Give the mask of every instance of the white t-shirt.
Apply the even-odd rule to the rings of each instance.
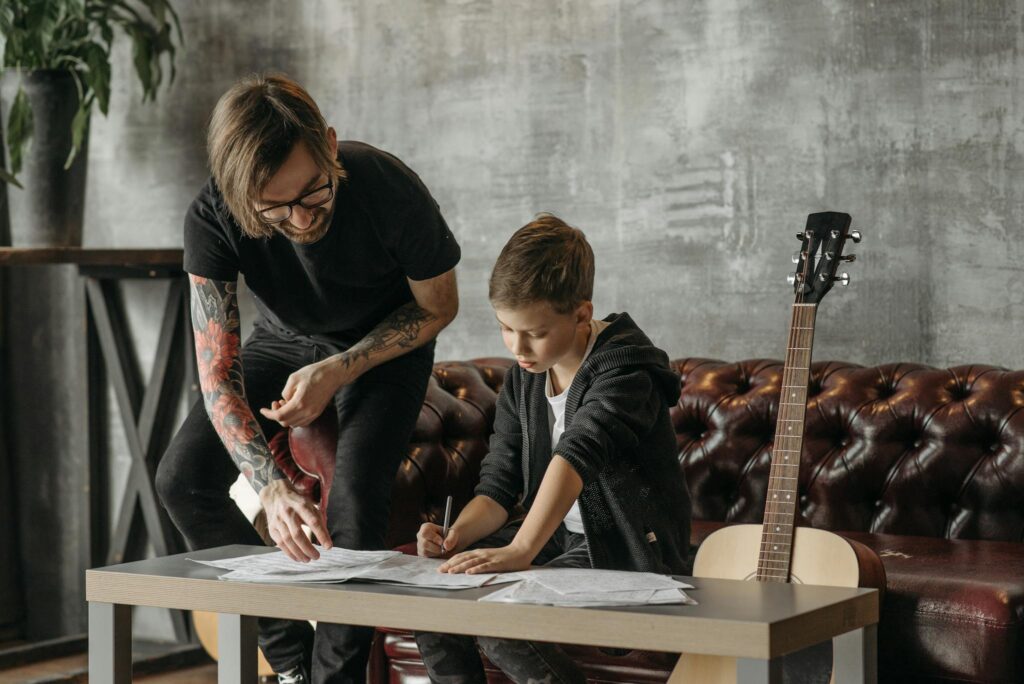
[[[565,409],[570,387],[566,387],[560,394],[554,396],[551,378],[551,370],[547,372],[545,392],[549,407],[549,424],[551,428],[551,442],[553,451],[565,429]],[[583,534],[584,530],[578,502],[576,500],[563,521],[568,531],[579,534]],[[584,361],[591,352],[598,336],[609,324],[604,321],[592,319],[590,337],[583,357]]]

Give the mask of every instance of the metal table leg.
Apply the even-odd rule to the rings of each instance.
[[[833,638],[834,669],[833,676],[833,684],[877,684],[877,624],[868,626]]]
[[[257,617],[232,614],[218,614],[218,621],[218,684],[251,684],[257,680]]]
[[[90,681],[117,684],[130,684],[132,677],[131,624],[131,605],[90,602],[88,608],[88,665]]]
[[[777,658],[764,660],[760,659],[748,659],[742,658],[736,660],[737,670],[737,684],[782,684],[782,658]]]

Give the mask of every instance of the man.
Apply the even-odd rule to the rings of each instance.
[[[430,194],[416,175],[396,158],[361,142],[339,142],[310,97],[299,85],[281,76],[245,78],[218,101],[207,133],[211,178],[190,206],[185,222],[184,265],[192,283],[192,311],[203,400],[191,411],[160,463],[156,484],[161,500],[192,549],[235,543],[261,544],[260,537],[227,495],[239,471],[248,478],[265,508],[271,539],[297,562],[319,557],[301,528],[307,524],[322,543],[356,549],[384,548],[392,484],[420,409],[432,367],[435,336],[457,315],[458,299],[454,269],[461,252]],[[260,645],[281,682],[363,682],[372,629],[319,623],[315,635],[307,623],[260,619]],[[339,440],[325,530],[313,503],[295,491],[273,462],[267,441],[282,428],[308,425],[333,401],[338,415]],[[260,312],[251,336],[240,346],[236,280],[242,273]]]

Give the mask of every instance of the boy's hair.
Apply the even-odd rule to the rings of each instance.
[[[286,160],[297,143],[304,143],[319,168],[335,183],[346,177],[329,143],[327,125],[316,104],[306,90],[285,75],[252,75],[237,83],[222,96],[214,109],[208,129],[207,148],[211,173],[223,196],[227,206],[245,234],[253,238],[270,237],[275,230],[259,218],[255,206],[261,191]]]
[[[537,302],[548,302],[558,314],[570,313],[583,303],[592,299],[595,268],[593,251],[583,232],[551,214],[539,214],[535,220],[516,231],[502,250],[494,266],[489,283],[489,299],[495,307],[514,309]]]

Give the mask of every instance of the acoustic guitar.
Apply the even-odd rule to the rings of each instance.
[[[803,248],[793,257],[798,269],[789,278],[796,294],[791,316],[763,523],[731,526],[713,533],[700,546],[695,561],[693,576],[771,582],[788,582],[828,586],[885,588],[884,571],[878,557],[867,547],[824,530],[796,526],[799,476],[817,305],[837,281],[845,286],[849,281],[848,274],[835,275],[840,262],[854,262],[855,255],[842,255],[846,241],[860,242],[860,232],[850,230],[850,215],[831,211],[809,215],[805,231],[797,234]],[[683,654],[669,681],[705,684],[735,684],[737,679],[736,659],[727,657]]]

